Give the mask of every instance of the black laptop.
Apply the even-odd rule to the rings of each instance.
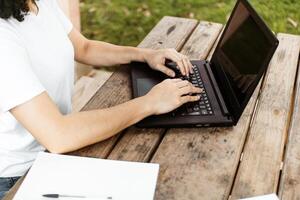
[[[270,61],[279,43],[275,36],[256,12],[246,0],[238,0],[224,31],[213,54],[211,61],[205,60],[199,60],[191,61],[193,65],[194,73],[187,77],[183,77],[177,69],[175,63],[168,63],[168,66],[176,71],[176,76],[188,80],[197,87],[203,88],[201,99],[197,102],[186,104],[168,114],[153,116],[148,117],[137,124],[138,127],[199,127],[222,126],[231,126],[236,125],[259,82],[261,78],[266,71]],[[131,63],[131,68],[134,97],[139,97],[144,95],[155,85],[167,78],[163,73],[152,70],[144,63],[137,63]]]

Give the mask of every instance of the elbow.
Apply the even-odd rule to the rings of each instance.
[[[45,147],[50,153],[59,154],[64,154],[70,152],[67,148],[67,146],[60,142],[55,143],[57,144],[50,143],[46,144]]]
[[[88,60],[88,54],[90,46],[90,40],[87,39],[86,38],[80,47],[78,51],[76,51],[76,56],[75,54],[76,60],[77,61],[82,63],[86,63]]]
[[[67,153],[71,151],[72,145],[72,139],[69,137],[68,136],[70,135],[66,129],[64,128],[65,126],[61,124],[61,125],[54,129],[52,129],[47,135],[49,136],[44,140],[43,144],[44,146],[50,153],[61,154]]]
[[[53,146],[55,145],[52,146],[48,145],[49,146],[45,148],[51,153],[58,154],[64,154],[70,152],[68,151],[63,147],[58,145]]]

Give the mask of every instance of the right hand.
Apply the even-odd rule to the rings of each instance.
[[[185,80],[184,81],[180,79],[167,79],[165,80],[159,84],[153,87],[145,97],[148,99],[149,106],[150,106],[152,110],[154,115],[157,115],[167,113],[172,111],[184,104],[190,102],[192,102],[200,100],[200,95],[198,94],[202,92],[202,89],[194,86],[189,82]],[[199,95],[192,96],[190,95],[193,94],[197,94]]]

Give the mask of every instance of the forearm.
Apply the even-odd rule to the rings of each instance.
[[[63,153],[73,151],[86,146],[106,139],[111,137],[122,130],[132,125],[146,117],[152,114],[150,108],[145,107],[145,101],[144,97],[141,97],[117,106],[106,109],[83,112],[81,112],[64,116],[62,125],[56,135],[52,135],[52,143],[49,142],[50,146],[50,151],[58,153]]]
[[[86,45],[85,50],[83,54],[83,56],[80,56],[77,61],[88,64],[88,65],[99,66],[111,66],[130,63],[130,62],[134,61],[138,61],[142,62],[146,61],[144,55],[149,51],[151,51],[149,49],[145,49],[133,47],[119,46],[107,43],[106,42],[96,41],[89,40]]]

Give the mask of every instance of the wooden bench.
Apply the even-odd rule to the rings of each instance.
[[[300,36],[285,34],[278,34],[280,44],[270,64],[269,69],[252,97],[237,126],[228,128],[158,129],[142,129],[131,127],[112,138],[71,153],[73,155],[122,160],[160,163],[160,171],[155,199],[160,200],[200,200],[235,199],[276,192],[283,199],[300,199],[300,127],[299,123],[300,117],[299,103],[300,93],[300,82],[298,74],[300,43]],[[139,47],[156,49],[163,48],[175,48],[193,59],[201,59],[210,58],[213,50],[223,28],[221,24],[174,17],[164,17],[140,44]],[[128,67],[122,67],[112,75],[109,79],[85,105],[82,110],[106,108],[128,101],[132,98],[130,76]],[[16,185],[4,200],[11,200],[19,185]]]

